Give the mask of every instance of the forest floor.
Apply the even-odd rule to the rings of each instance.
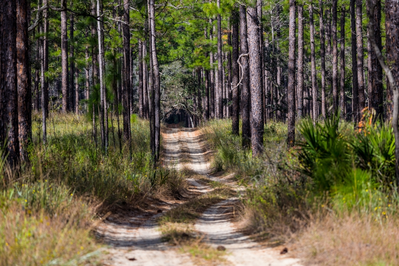
[[[139,208],[129,209],[129,207],[123,208],[121,212],[110,215],[105,221],[98,226],[96,233],[109,247],[103,264],[119,266],[130,265],[260,265],[278,266],[300,265],[298,259],[290,258],[289,254],[279,254],[283,247],[268,247],[263,243],[255,242],[247,232],[243,234],[240,228],[239,199],[245,192],[234,180],[234,174],[212,173],[211,164],[212,153],[199,129],[176,128],[165,128],[162,133],[163,141],[163,165],[187,173],[187,188],[174,197],[160,200],[150,200]]]

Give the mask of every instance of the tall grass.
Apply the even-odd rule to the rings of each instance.
[[[95,258],[78,259],[89,253],[100,248],[101,244],[94,239],[91,232],[96,221],[105,213],[121,206],[136,206],[147,196],[157,197],[160,192],[174,194],[183,184],[183,177],[174,172],[160,168],[153,170],[149,146],[149,127],[147,122],[136,118],[132,118],[132,139],[130,143],[120,143],[115,131],[115,142],[110,123],[110,147],[106,155],[98,144],[98,140],[93,139],[91,122],[83,116],[52,114],[48,122],[48,140],[46,145],[42,145],[40,133],[40,117],[35,114],[33,120],[33,140],[29,152],[30,164],[23,165],[12,171],[4,162],[0,160],[0,265],[62,265],[72,261],[79,264],[95,263]]]
[[[250,151],[241,148],[239,136],[233,136],[230,131],[231,121],[212,121],[206,127],[206,131],[215,151],[215,166],[221,169],[234,171],[242,183],[247,185],[247,192],[243,200],[244,205],[243,222],[248,231],[277,244],[285,243],[305,259],[305,264],[340,265],[398,265],[396,237],[391,237],[391,233],[399,230],[398,222],[399,198],[394,183],[394,140],[391,126],[377,123],[364,123],[361,129],[354,130],[352,125],[343,121],[337,116],[333,116],[328,119],[315,123],[306,119],[299,122],[297,126],[297,146],[288,150],[285,144],[286,128],[284,124],[269,122],[265,127],[264,144],[265,154],[258,158],[252,158]]]

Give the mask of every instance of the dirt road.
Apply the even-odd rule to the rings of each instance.
[[[127,222],[123,224],[119,222],[106,221],[100,231],[103,235],[105,240],[111,247],[109,251],[110,255],[105,264],[122,266],[129,265],[194,265],[189,256],[162,242],[161,235],[155,221],[162,213],[154,215],[147,219],[131,212],[123,217]],[[234,225],[230,220],[237,198],[232,198],[209,207],[195,224],[195,229],[205,236],[205,241],[213,247],[222,246],[226,248],[226,260],[225,265],[237,265],[299,266],[298,260],[289,258],[270,248],[261,247],[258,243],[252,241],[246,236],[238,232]],[[164,157],[164,163],[169,167],[179,170],[185,167],[207,178],[217,181],[224,181],[219,178],[209,175],[210,165],[206,158],[204,148],[204,140],[200,137],[199,130],[172,128],[163,133]],[[188,180],[193,190],[206,193],[212,189],[200,184],[194,180]],[[173,208],[173,203],[169,206],[165,206],[166,210]],[[146,222],[139,223],[140,219]]]

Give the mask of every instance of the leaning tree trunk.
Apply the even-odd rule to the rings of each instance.
[[[241,76],[242,89],[241,93],[242,113],[242,147],[249,147],[251,136],[250,114],[251,108],[251,100],[249,82],[249,77],[248,54],[247,31],[246,9],[244,5],[240,5],[240,42],[241,72],[242,78]]]
[[[356,0],[356,33],[357,39],[356,37],[357,51],[357,70],[358,88],[359,104],[358,115],[360,119],[361,112],[365,107],[365,94],[364,92],[365,88],[364,84],[363,67],[363,44],[362,21],[362,0]]]
[[[296,24],[295,26],[296,14],[295,10],[296,8],[296,4],[295,0],[290,0],[289,3],[290,7],[289,8],[289,51],[288,74],[288,86],[287,90],[288,96],[288,128],[287,145],[290,147],[294,146],[295,140],[295,43],[295,39]]]
[[[18,105],[17,82],[17,60],[16,37],[17,28],[16,27],[16,1],[6,1],[2,7],[3,8],[2,21],[2,52],[1,54],[2,58],[1,62],[3,71],[2,75],[3,79],[1,85],[3,90],[2,93],[3,119],[4,127],[0,129],[4,131],[3,135],[5,139],[2,141],[7,141],[6,150],[8,154],[7,159],[10,165],[13,167],[17,164],[19,157],[18,128]]]
[[[340,108],[340,111],[344,118],[346,116],[345,95],[345,6],[342,6],[341,11],[341,18],[340,22],[341,26],[340,43],[340,69],[341,67],[340,74],[340,100],[339,104]]]
[[[29,46],[28,23],[28,0],[16,0],[16,6],[17,10],[16,14],[17,22],[17,34],[16,38],[17,56],[17,74],[18,108],[18,122],[19,152],[20,160],[23,162],[29,162],[28,152],[28,148],[31,136],[31,126],[30,122],[31,110],[31,90],[29,76]]]
[[[312,90],[312,102],[313,108],[312,112],[313,116],[313,120],[316,121],[318,117],[318,105],[317,98],[318,92],[317,94],[318,89],[317,88],[316,69],[315,48],[315,38],[313,16],[313,6],[311,3],[309,6],[310,33],[310,37],[311,55],[311,70]]]
[[[321,109],[322,115],[325,119],[326,115],[326,103],[325,99],[326,97],[325,93],[326,83],[326,75],[325,54],[325,33],[323,17],[323,1],[319,0],[319,9],[320,7],[319,14],[320,34],[320,49],[321,69]]]
[[[298,51],[297,66],[298,70],[297,75],[297,98],[298,96],[297,103],[297,109],[298,119],[301,119],[303,116],[303,101],[304,79],[304,64],[303,60],[304,56],[304,41],[303,20],[303,6],[299,5],[297,9],[298,9]]]
[[[232,133],[235,135],[239,135],[239,84],[238,86],[239,79],[239,68],[237,60],[238,60],[238,55],[239,41],[238,37],[239,33],[239,16],[238,12],[235,7],[232,11],[232,105]]]
[[[264,126],[263,115],[262,94],[261,73],[260,50],[260,37],[258,28],[260,24],[257,16],[257,12],[256,8],[248,7],[247,10],[248,45],[249,69],[251,74],[250,77],[251,110],[251,144],[253,157],[257,157],[263,153],[263,138]]]
[[[129,4],[129,0],[124,0],[124,13],[123,36],[123,71],[124,69],[123,78],[123,84],[122,89],[123,99],[122,104],[123,102],[123,130],[124,140],[128,142],[131,138],[130,133],[130,103],[129,99],[130,85],[130,37],[129,20],[130,22],[129,13],[130,9]]]
[[[333,0],[332,13],[332,39],[333,45],[332,49],[333,54],[332,67],[332,81],[333,103],[333,109],[334,113],[337,112],[338,108],[339,101],[338,92],[338,59],[337,28],[337,6],[338,0]]]
[[[67,6],[66,1],[68,0],[61,0],[61,9],[62,7],[61,16],[61,59],[62,75],[61,73],[62,79],[62,110],[65,114],[67,112],[69,108],[68,104],[68,100],[70,96],[68,92],[69,85],[68,82],[68,47],[67,24]]]
[[[160,146],[160,77],[158,61],[156,47],[156,42],[155,19],[155,7],[154,0],[149,0],[150,2],[149,8],[150,36],[151,41],[150,42],[150,46],[151,52],[150,52],[152,64],[152,68],[154,93],[153,97],[154,99],[154,107],[153,111],[154,115],[154,153],[153,155],[156,162],[159,160]]]
[[[218,70],[218,78],[217,82],[215,98],[216,110],[216,118],[220,118],[219,119],[223,118],[223,104],[222,99],[223,87],[223,57],[222,44],[223,46],[222,39],[222,35],[221,18],[221,14],[218,14],[217,17],[217,41],[218,39],[217,46]],[[219,9],[220,7],[220,0],[217,0],[217,5]]]

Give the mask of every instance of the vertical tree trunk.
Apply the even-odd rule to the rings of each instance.
[[[311,3],[309,6],[309,13],[310,31],[310,35],[311,57],[311,71],[312,93],[312,102],[313,108],[312,112],[313,120],[316,121],[318,117],[318,106],[317,97],[318,93],[317,84],[316,65],[315,52],[315,37],[313,15],[313,6]]]
[[[253,156],[256,157],[263,153],[263,137],[264,127],[263,114],[262,95],[260,49],[259,45],[260,41],[259,31],[258,28],[260,24],[257,15],[257,9],[249,6],[247,9],[248,50],[250,77],[251,110],[251,143]]]
[[[103,30],[103,26],[102,21],[100,18],[97,22],[98,46],[98,55],[99,69],[100,91],[100,123],[102,139],[102,143],[104,151],[107,152],[108,146],[108,128],[107,109],[106,94],[104,80],[104,72],[105,68],[104,59],[104,47]],[[97,0],[97,17],[102,16],[102,0]]]
[[[214,66],[214,56],[213,52],[210,52],[210,69],[211,67],[210,74],[210,114],[211,118],[215,118],[215,96],[214,98],[215,92],[215,86],[216,80]],[[213,34],[212,19],[209,19],[210,23],[210,39],[212,42],[213,38]]]
[[[48,81],[45,75],[48,70],[48,39],[47,37],[49,24],[48,19],[48,11],[47,9],[43,11],[43,41],[42,45],[43,57],[41,63],[41,82],[42,104],[42,127],[43,143],[46,144],[47,138],[47,125],[46,121],[48,114],[48,100],[49,96],[48,91]],[[44,7],[48,4],[48,0],[44,0],[43,3]]]
[[[365,107],[365,93],[364,91],[365,89],[363,71],[363,44],[362,21],[362,0],[356,0],[356,33],[357,39],[356,37],[357,51],[357,68],[358,90],[359,104],[358,115],[360,118],[361,112]]]
[[[359,118],[358,113],[359,115],[359,102],[358,89],[357,62],[356,58],[357,54],[356,37],[356,25],[355,0],[350,0],[351,25],[351,42],[352,64],[352,75],[353,73],[352,80],[352,115],[353,121],[357,124]]]
[[[232,11],[232,133],[235,135],[239,135],[239,88],[238,84],[239,80],[239,67],[237,62],[238,58],[239,38],[238,39],[239,31],[239,15],[235,6]]]
[[[90,97],[90,75],[89,68],[90,70],[89,55],[89,48],[90,47],[86,46],[85,53],[86,64],[85,71],[85,94],[84,92],[85,97],[84,97],[86,101],[88,101]],[[87,113],[89,110],[88,106],[89,105],[85,104],[85,109]]]
[[[261,82],[261,86],[262,98],[261,96],[262,102],[262,107],[263,121],[265,124],[266,118],[265,113],[265,103],[264,82],[264,70],[263,72],[264,66],[264,61],[263,40],[263,35],[262,16],[262,12],[263,0],[257,0],[256,4],[258,21],[259,21],[259,44],[260,56]]]
[[[29,46],[28,23],[28,4],[27,0],[16,0],[17,35],[16,37],[17,59],[17,73],[18,109],[18,129],[19,155],[22,162],[28,162],[29,160],[27,149],[31,138],[31,126],[30,122],[31,108],[31,90],[29,76]]]
[[[251,100],[249,80],[248,52],[247,33],[247,29],[246,10],[245,6],[241,5],[240,6],[240,46],[242,77],[242,89],[241,93],[242,113],[242,147],[249,147],[251,136],[250,114],[251,112]]]
[[[369,54],[370,67],[369,68],[369,85],[370,89],[369,96],[369,108],[376,110],[376,116],[383,119],[383,97],[382,70],[381,66],[378,61],[377,57],[372,47],[370,47]],[[374,38],[377,45],[380,50],[382,50],[381,33],[381,0],[376,0],[373,14],[375,15],[369,19],[374,19]]]
[[[139,38],[138,45],[138,62],[139,78],[138,91],[139,109],[139,115],[142,119],[143,117],[143,65],[142,60],[143,62],[142,49],[142,42]]]
[[[130,141],[130,103],[129,99],[130,87],[130,34],[129,23],[130,19],[129,14],[130,9],[129,4],[129,0],[124,0],[124,13],[123,36],[123,71],[124,69],[123,78],[122,95],[123,101],[123,133],[125,141]]]
[[[159,161],[160,143],[160,77],[158,61],[156,47],[156,40],[155,17],[155,7],[154,0],[149,0],[150,2],[149,10],[150,20],[150,25],[151,53],[151,57],[153,74],[153,78],[154,96],[153,94],[154,102],[154,111],[153,109],[154,117],[154,151],[155,151],[154,155],[155,161]]]
[[[75,79],[75,83],[74,81],[75,86],[74,91],[76,92],[74,93],[75,97],[75,114],[79,114],[79,69],[75,68],[75,73],[74,71],[73,76]]]
[[[70,69],[69,76],[70,80],[68,89],[69,91],[68,93],[69,97],[68,101],[69,109],[72,112],[76,112],[76,105],[77,105],[76,101],[76,97],[74,89],[75,87],[75,54],[74,48],[75,44],[74,39],[74,17],[73,13],[71,13],[70,20],[70,33],[69,37],[70,43],[69,41],[70,55],[70,59],[69,57],[70,65]],[[71,7],[72,9],[72,4],[73,2],[71,0]]]
[[[217,47],[218,68],[217,87],[215,95],[216,108],[216,118],[220,118],[219,119],[223,118],[223,104],[222,99],[223,87],[223,57],[222,44],[223,46],[222,39],[222,35],[221,18],[221,14],[217,14],[217,37],[218,43]],[[217,7],[220,8],[220,0],[217,0]]]
[[[288,94],[288,129],[287,144],[290,148],[294,145],[295,141],[295,42],[296,38],[295,37],[296,27],[295,23],[296,19],[296,5],[295,0],[290,0],[289,3],[289,51],[288,74],[288,86],[287,90]]]
[[[68,81],[68,48],[67,25],[67,0],[61,0],[61,9],[62,7],[61,16],[61,55],[62,77],[62,110],[65,114],[67,112],[69,108],[68,103],[69,95],[68,90],[69,86]]]
[[[327,117],[326,116],[326,96],[325,92],[326,88],[326,75],[325,54],[325,33],[323,17],[323,4],[324,4],[322,0],[319,0],[319,9],[320,7],[319,14],[320,34],[320,49],[321,69],[321,110],[323,118]]]
[[[18,162],[19,156],[18,129],[18,105],[17,82],[17,58],[16,39],[17,35],[16,12],[16,1],[6,1],[3,5],[2,23],[1,27],[3,32],[2,37],[2,58],[1,62],[2,66],[2,86],[3,90],[2,91],[3,121],[4,127],[0,129],[5,131],[3,134],[4,138],[3,142],[7,140],[6,151],[8,155],[7,159],[11,166],[15,166]]]
[[[201,68],[197,68],[197,78],[198,82],[197,93],[198,111],[198,124],[202,116],[203,111],[202,108],[202,81],[201,83],[202,77],[201,72]]]
[[[143,62],[142,60],[143,74],[143,109],[144,117],[147,119],[149,119],[149,97],[148,99],[149,91],[148,80],[149,78],[148,67],[147,63],[145,59],[147,55],[147,48],[146,41],[143,41],[142,44],[142,53]]]
[[[338,0],[333,0],[332,5],[333,3],[332,10],[332,39],[333,45],[332,49],[333,54],[332,67],[332,82],[333,102],[333,108],[334,114],[338,109],[339,100],[338,91],[338,59],[337,28],[337,6]]]
[[[297,93],[298,101],[297,99],[298,106],[297,104],[298,119],[300,119],[304,116],[303,111],[303,101],[304,79],[304,75],[303,77],[304,68],[303,70],[304,64],[303,60],[304,54],[304,41],[303,20],[303,6],[299,5],[297,9],[298,9],[298,53],[297,66],[298,70],[297,75]]]
[[[340,103],[339,101],[341,115],[345,118],[346,116],[345,95],[345,6],[343,5],[341,9],[341,18],[340,23],[341,27],[340,42],[340,69],[341,67],[340,74]]]

